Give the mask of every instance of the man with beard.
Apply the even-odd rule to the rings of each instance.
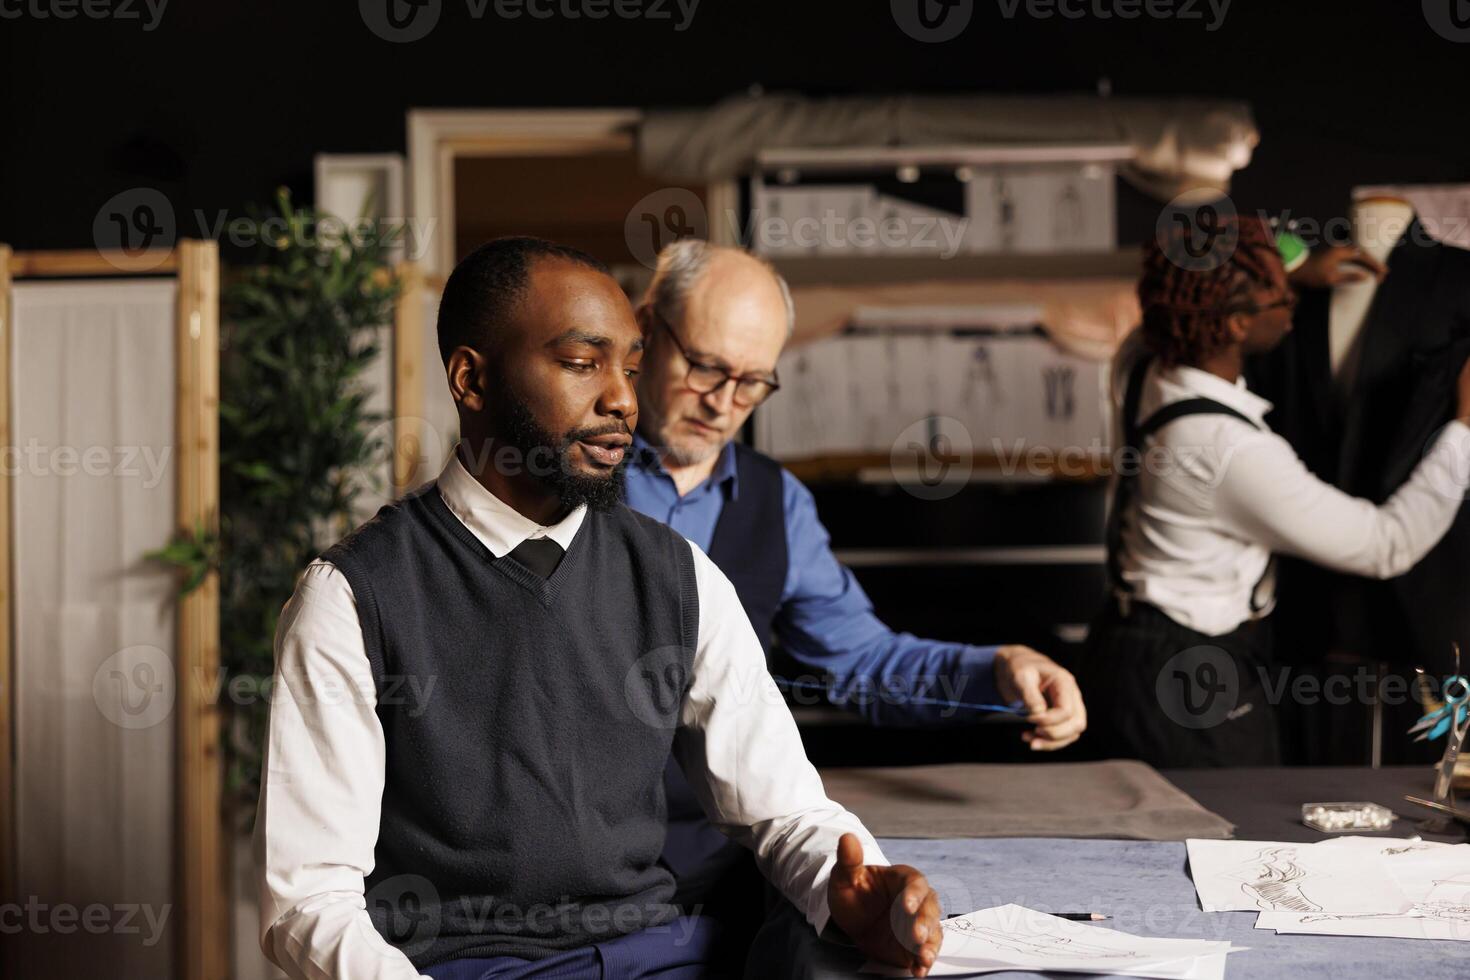
[[[623,458],[638,418],[634,385],[644,343],[628,302],[601,264],[583,253],[536,239],[508,237],[481,246],[458,266],[445,287],[438,335],[464,438],[436,481],[385,508],[309,566],[282,614],[256,844],[263,867],[261,941],[267,956],[294,978],[322,978],[701,977],[741,961],[723,952],[716,922],[673,906],[674,879],[659,859],[664,833],[663,771],[672,751],[712,821],[754,852],[762,870],[820,932],[831,923],[871,956],[925,976],[941,940],[938,898],[914,868],[888,866],[858,819],[828,799],[765,668],[762,651],[730,583],[702,553],[669,528],[618,503]]]

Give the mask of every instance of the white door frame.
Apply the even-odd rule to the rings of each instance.
[[[417,261],[430,283],[445,278],[453,267],[455,235],[453,171],[456,158],[571,153],[633,148],[636,128],[644,116],[640,109],[603,109],[409,110],[407,121],[411,219],[427,243]]]

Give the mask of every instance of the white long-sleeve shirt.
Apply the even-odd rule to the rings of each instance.
[[[276,664],[255,841],[261,896],[261,946],[268,958],[295,979],[389,980],[420,976],[407,958],[380,936],[365,911],[364,878],[372,871],[385,783],[385,741],[375,710],[376,692],[351,589],[340,570],[319,560],[306,569],[279,620],[275,641]],[[732,585],[700,549],[692,545],[700,612],[692,682],[682,710],[673,750],[713,823],[753,851],[762,870],[821,932],[829,918],[826,891],[839,837],[848,831],[860,835],[867,864],[887,864],[873,837],[850,812],[828,799],[800,741],[793,719],[767,672],[764,654]],[[438,478],[438,486],[449,508],[497,558],[530,537],[546,536],[569,549],[587,511],[579,507],[556,525],[542,528],[499,500],[470,475],[455,455]],[[433,710],[427,692],[401,691],[398,697],[424,697],[425,710]]]
[[[1420,560],[1448,531],[1470,485],[1470,427],[1454,421],[1445,428],[1409,478],[1381,507],[1347,494],[1312,475],[1286,440],[1272,432],[1263,420],[1273,405],[1248,390],[1242,378],[1234,384],[1204,370],[1183,366],[1165,368],[1155,361],[1145,374],[1137,419],[1140,423],[1164,406],[1190,398],[1207,397],[1237,410],[1261,427],[1256,429],[1237,418],[1218,414],[1189,416],[1174,421],[1145,441],[1132,513],[1125,519],[1120,569],[1134,597],[1157,607],[1179,624],[1216,637],[1270,611],[1274,604],[1273,582],[1262,582],[1273,552],[1299,557],[1338,571],[1382,579],[1402,574]],[[1120,430],[1127,376],[1143,349],[1136,331],[1120,349],[1113,374],[1114,413]]]

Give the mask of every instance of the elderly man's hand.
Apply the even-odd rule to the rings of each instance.
[[[914,977],[925,977],[937,957],[942,940],[941,911],[938,897],[922,874],[910,866],[864,866],[860,837],[849,832],[839,839],[836,863],[829,878],[828,897],[831,919],[863,952],[876,961],[907,968]]]
[[[1000,647],[995,660],[996,683],[1001,696],[1008,702],[1022,702],[1027,712],[1026,719],[1034,728],[1021,736],[1034,750],[1048,751],[1059,749],[1076,741],[1086,727],[1086,710],[1080,690],[1073,675],[1048,657],[1028,647],[1017,645]]]

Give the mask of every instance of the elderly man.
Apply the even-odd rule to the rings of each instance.
[[[1082,698],[1072,675],[1049,658],[1023,646],[972,646],[896,633],[879,620],[851,572],[836,561],[810,492],[777,462],[733,440],[755,408],[777,388],[775,365],[793,327],[794,309],[787,285],[768,264],[740,250],[687,238],[661,252],[655,276],[636,313],[648,342],[638,389],[640,416],[627,477],[627,504],[666,523],[703,549],[732,582],[759,638],[768,648],[774,635],[793,659],[828,679],[836,701],[851,691],[911,692],[920,698],[866,697],[859,710],[874,724],[938,725],[974,721],[978,713],[955,705],[1023,702],[1030,726],[1022,736],[1034,750],[1054,750],[1075,741],[1087,724]],[[677,768],[669,767],[670,828],[663,857],[680,879],[682,901],[709,907],[740,893],[732,882],[751,879],[739,855],[707,823]]]

